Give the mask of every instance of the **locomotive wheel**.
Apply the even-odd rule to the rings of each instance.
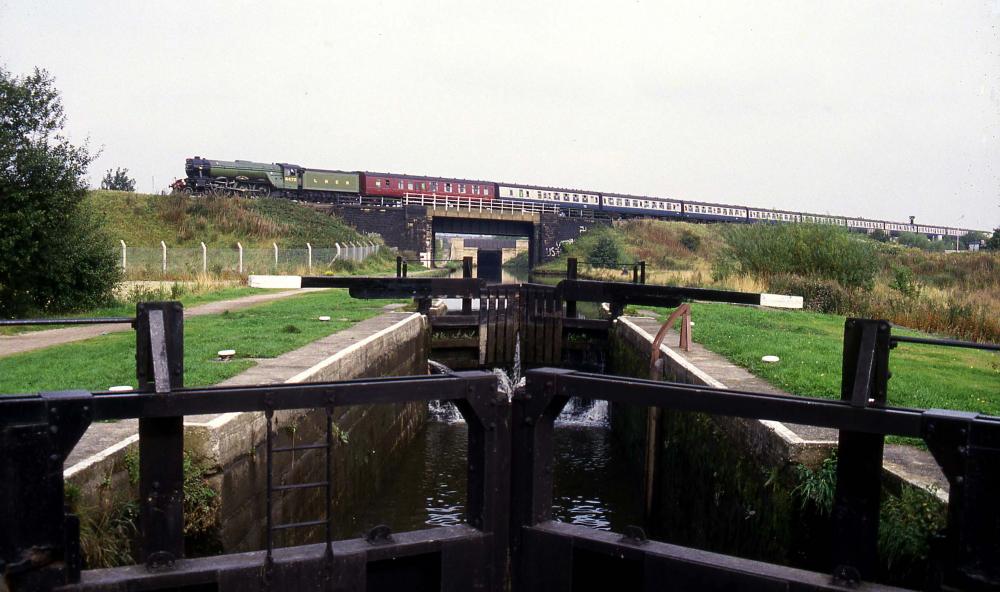
[[[257,187],[258,191],[258,195],[262,197],[268,197],[270,194],[270,187],[266,185],[261,185]]]

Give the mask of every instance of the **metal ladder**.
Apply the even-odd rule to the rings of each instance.
[[[333,434],[333,407],[326,406],[326,434],[325,443],[280,447],[275,447],[275,442],[273,409],[269,407],[265,410],[266,424],[267,517],[266,541],[267,545],[265,579],[270,581],[273,570],[274,533],[293,528],[301,528],[325,525],[325,557],[329,566],[332,559],[332,464]],[[275,486],[273,482],[273,456],[277,453],[285,453],[325,448],[325,481],[294,483]],[[273,513],[274,496],[285,491],[314,488],[325,487],[325,517],[321,519],[290,523],[274,524]]]

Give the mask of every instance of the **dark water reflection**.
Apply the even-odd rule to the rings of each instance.
[[[407,450],[387,488],[372,499],[368,507],[339,522],[353,524],[354,531],[339,536],[355,536],[379,524],[387,524],[396,532],[438,526],[448,526],[463,523],[466,498],[467,425],[431,417],[423,433]],[[584,411],[578,421],[571,419],[557,422],[554,439],[555,479],[553,515],[556,519],[603,530],[621,531],[626,525],[641,524],[641,501],[638,476],[633,473],[623,451],[603,420],[596,420]]]

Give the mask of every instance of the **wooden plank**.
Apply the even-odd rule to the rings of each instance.
[[[508,316],[507,321],[507,347],[506,351],[509,352],[509,356],[510,364],[513,364],[515,356],[520,346],[519,342],[522,338],[520,333],[521,329],[521,319],[522,313],[520,295],[519,291],[510,291],[507,297],[507,312]]]
[[[488,330],[489,334],[487,346],[487,363],[494,366],[496,362],[496,347],[498,331],[497,330],[497,316],[495,292],[491,290],[488,293]]]
[[[553,323],[554,327],[553,336],[553,365],[561,367],[563,358],[562,351],[563,323],[564,315],[562,299],[554,295],[554,314]]]
[[[488,328],[487,309],[488,295],[484,294],[485,290],[480,292],[480,298],[478,315],[479,359],[480,366],[486,365],[486,358],[488,339]]]
[[[496,288],[495,293],[497,320],[496,347],[496,353],[495,366],[502,366],[506,364],[507,358],[507,311],[505,308],[503,290]]]

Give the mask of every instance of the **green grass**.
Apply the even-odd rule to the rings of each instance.
[[[236,375],[255,364],[251,358],[275,357],[381,313],[386,300],[359,300],[350,298],[346,289],[305,294],[237,311],[185,319],[185,386],[211,385]],[[135,385],[135,333],[125,332],[7,357],[0,359],[0,393],[19,393],[71,389],[104,390],[113,385]],[[237,358],[225,363],[214,361],[220,349],[236,349]],[[318,321],[319,315],[330,315],[331,322]]]
[[[840,398],[844,321],[842,316],[802,311],[780,311],[720,304],[697,303],[692,305],[693,339],[710,350],[720,354],[788,393],[829,398]],[[889,405],[917,408],[942,408],[1000,415],[1000,355],[987,351],[909,344],[901,344],[890,353],[890,369],[893,374],[888,386]],[[775,364],[761,363],[761,356],[778,355],[781,361]],[[921,335],[917,332],[893,328],[894,334]]]
[[[197,247],[202,240],[208,247],[233,247],[238,240],[247,248],[270,248],[273,240],[281,246],[296,246],[303,249],[308,241],[316,248],[332,247],[335,242],[360,241],[367,239],[338,218],[286,199],[258,198],[166,196],[110,191],[90,191],[82,206],[95,213],[113,240],[124,240],[130,247],[159,246],[161,239],[173,247]]]

